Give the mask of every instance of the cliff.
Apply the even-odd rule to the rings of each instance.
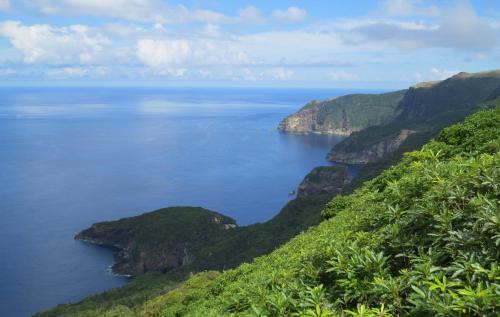
[[[297,193],[297,197],[302,197],[318,195],[329,195],[333,196],[340,193],[345,185],[349,182],[346,167],[338,166],[321,166],[313,169],[304,179],[299,185]]]
[[[328,100],[322,101],[312,101],[296,113],[289,116],[282,120],[277,129],[283,132],[294,133],[321,133],[328,134],[347,135],[371,126],[383,124],[388,122],[396,116],[398,112],[397,105],[403,96],[405,91],[400,91],[381,94],[355,94],[343,96]]]
[[[116,250],[115,257],[116,262],[112,267],[113,272],[118,274],[137,275],[149,271],[166,271],[188,265],[197,260],[197,255],[204,247],[225,235],[227,231],[236,227],[235,221],[229,217],[202,208],[190,207],[171,207],[137,216],[114,221],[96,223],[76,235],[75,239],[102,246],[110,247]]]

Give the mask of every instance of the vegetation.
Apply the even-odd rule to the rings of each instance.
[[[110,290],[100,294],[88,297],[77,304],[63,304],[45,312],[35,314],[35,317],[41,316],[48,317],[73,316],[74,317],[106,316],[110,317],[112,316],[121,317],[134,316],[134,307],[140,306],[149,299],[154,298],[172,289],[181,281],[183,277],[173,274],[149,273],[134,278],[124,286]]]
[[[189,279],[183,290],[183,294],[176,302],[173,291],[161,297],[170,304],[155,310],[153,316],[414,316],[498,316],[500,301],[500,223],[499,218],[500,186],[500,108],[475,114],[463,123],[445,129],[436,140],[424,146],[422,150],[407,154],[402,161],[348,196],[339,196],[327,205],[323,213],[328,220],[296,237],[269,255],[258,258],[252,263],[224,272],[208,284],[198,286]]]
[[[372,179],[380,174],[384,170],[392,166],[400,161],[405,153],[418,149],[430,140],[438,136],[443,127],[459,121],[468,114],[482,109],[486,109],[500,107],[500,92],[498,89],[498,94],[489,96],[492,98],[474,107],[469,110],[456,112],[450,111],[436,117],[425,124],[420,124],[420,129],[417,128],[417,132],[410,135],[401,145],[396,151],[387,154],[379,160],[369,163],[363,166],[356,177],[352,181],[351,183],[344,187],[343,192],[345,194],[352,193],[355,189],[359,187],[366,181]]]

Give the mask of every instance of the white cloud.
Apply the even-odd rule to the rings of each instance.
[[[383,15],[372,15],[311,23],[300,27],[288,27],[277,22],[299,22],[307,17],[307,11],[294,7],[275,11],[265,17],[257,7],[249,6],[229,16],[206,10],[192,10],[182,6],[170,6],[159,0],[22,0],[36,5],[44,14],[106,16],[103,24],[91,27],[82,25],[56,26],[45,24],[26,25],[15,21],[0,22],[0,37],[5,37],[11,45],[5,44],[0,53],[0,64],[11,68],[22,60],[25,64],[18,67],[37,69],[39,76],[66,77],[96,77],[97,67],[105,67],[107,71],[104,76],[134,78],[138,76],[162,76],[185,79],[236,80],[258,81],[291,79],[308,81],[330,79],[340,86],[342,80],[347,85],[355,81],[383,81],[386,77],[401,81],[438,79],[447,77],[453,72],[438,68],[430,72],[429,62],[439,56],[449,65],[457,64],[452,69],[464,67],[472,71],[480,61],[484,65],[494,63],[500,38],[500,23],[478,16],[469,3],[464,1],[452,6],[440,6],[437,15],[422,1],[386,1],[394,6]],[[173,22],[196,22],[192,25],[173,26]],[[396,65],[409,65],[403,75]],[[256,29],[244,24],[261,24]],[[422,65],[427,71],[422,72],[418,65]],[[353,73],[351,66],[363,77]],[[373,71],[385,67],[384,72]]]
[[[405,22],[390,20],[356,20],[351,22],[352,25],[358,24],[350,29],[346,36],[352,41],[352,35],[357,34],[362,37],[357,41],[369,41],[389,44],[393,46],[405,49],[431,48],[449,48],[476,51],[491,49],[497,46],[500,42],[499,34],[495,27],[477,15],[472,6],[466,1],[460,1],[457,5],[443,9],[440,16],[430,22]]]
[[[235,48],[222,41],[212,40],[200,40],[170,39],[163,38],[159,39],[140,39],[137,43],[137,56],[142,63],[150,67],[157,68],[162,68],[174,65],[192,66],[209,65],[240,65],[249,63],[249,59],[246,53]]]
[[[420,5],[422,1],[416,0],[386,0],[382,5],[382,12],[388,15],[393,16],[439,16],[440,12],[439,8],[435,6],[422,6]]]
[[[212,24],[208,24],[204,26],[202,31],[202,35],[209,37],[218,37],[222,35],[221,29],[220,26]]]
[[[0,10],[2,11],[6,11],[10,9],[11,7],[10,0],[0,0]]]
[[[265,20],[261,13],[261,11],[257,8],[253,6],[248,6],[238,11],[238,19],[240,22],[247,23],[260,24],[265,22]]]
[[[67,78],[79,78],[91,76],[93,77],[100,76],[104,76],[108,74],[109,70],[105,67],[63,67],[50,69],[46,72],[47,76],[60,79]]]
[[[420,73],[415,73],[413,77],[414,81],[418,82],[422,82],[424,79],[423,75]]]
[[[433,79],[442,80],[446,79],[458,73],[460,72],[456,70],[447,70],[445,69],[441,70],[437,68],[433,68],[432,67],[431,72]]]
[[[331,80],[338,81],[354,81],[359,79],[358,75],[356,74],[344,71],[335,71],[329,73],[328,76]]]
[[[183,6],[170,6],[159,0],[25,0],[30,4],[38,8],[42,13],[50,15],[88,15],[112,17],[136,21],[170,23],[182,23],[195,21],[210,22],[220,22],[228,19],[223,14],[208,10],[190,10]]]
[[[188,42],[183,40],[156,40],[144,39],[137,42],[137,55],[140,61],[146,65],[152,67],[160,67],[169,66],[173,64],[180,64],[187,61],[193,53],[191,48]]]
[[[293,7],[290,7],[285,10],[274,10],[272,13],[273,18],[279,21],[290,22],[299,22],[305,20],[307,17],[307,11],[304,9],[291,6]]]
[[[6,37],[10,42],[13,47],[23,55],[23,62],[28,63],[67,64],[71,63],[92,64],[103,58],[106,53],[106,48],[111,44],[109,39],[102,35],[94,32],[89,27],[81,25],[73,25],[66,27],[56,28],[49,25],[43,24],[28,26],[23,25],[19,22],[13,21],[7,21],[0,24],[0,35]]]
[[[138,26],[126,25],[119,23],[107,23],[101,27],[102,32],[112,37],[133,38],[148,33],[149,30]]]
[[[290,70],[286,69],[282,67],[277,67],[279,68],[273,68],[267,72],[267,76],[268,74],[272,79],[281,80],[287,80],[291,78],[294,74],[294,72]]]

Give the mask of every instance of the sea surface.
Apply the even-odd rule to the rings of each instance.
[[[325,159],[326,152],[342,138],[316,135],[291,135],[280,133],[275,129],[281,119],[297,110],[309,100],[338,96],[352,91],[304,89],[212,89],[70,88],[1,88],[0,93],[0,316],[23,317],[58,304],[76,301],[91,294],[122,285],[127,278],[113,276],[107,270],[113,259],[111,251],[72,240],[76,233],[97,221],[112,220],[175,205],[201,206],[234,217],[240,226],[265,221],[274,216],[292,197],[288,195],[314,166],[330,164]]]

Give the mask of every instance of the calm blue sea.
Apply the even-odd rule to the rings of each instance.
[[[269,220],[290,198],[289,194],[312,167],[328,164],[324,158],[328,149],[341,139],[337,137],[288,135],[277,132],[276,126],[283,117],[297,110],[309,100],[330,97],[350,92],[333,90],[272,89],[133,89],[116,88],[12,89],[2,88],[0,92],[0,316],[25,316],[60,303],[76,301],[88,295],[121,285],[127,280],[109,274],[106,269],[113,262],[111,251],[74,241],[73,234],[95,222],[122,218],[173,205],[201,206],[232,216],[241,225]]]

